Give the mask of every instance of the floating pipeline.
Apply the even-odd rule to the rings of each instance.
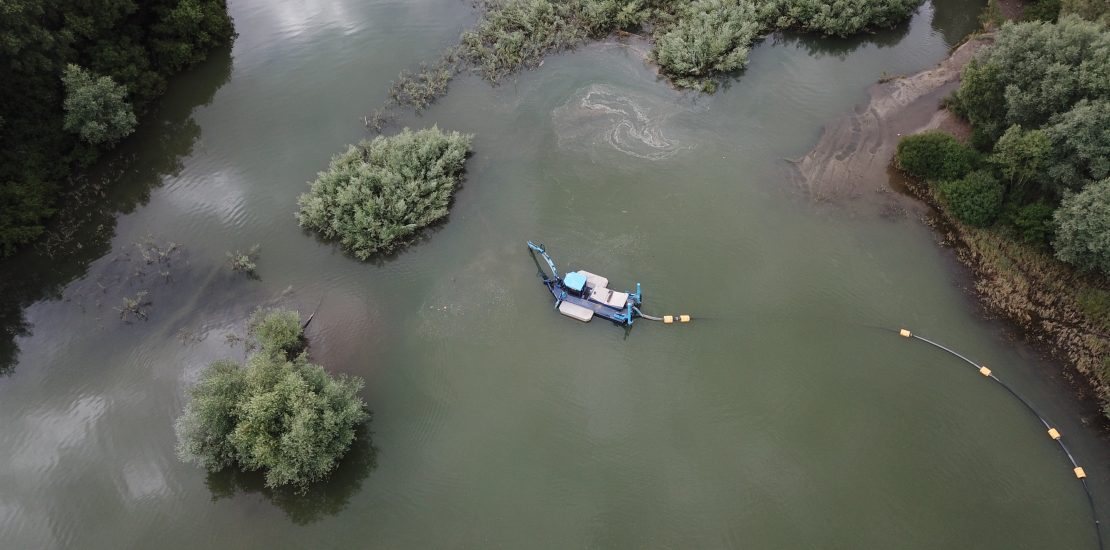
[[[902,328],[898,332],[901,337],[919,340],[944,351],[962,360],[972,366],[982,376],[995,382],[1001,386],[1012,396],[1022,403],[1042,424],[1046,430],[1047,435],[1061,448],[1071,464],[1073,473],[1081,484],[1088,502],[1098,542],[1098,549],[1103,550],[1104,546],[1100,524],[1096,511],[1094,501],[1087,482],[1087,475],[1084,469],[1078,464],[1063,440],[1060,432],[1050,423],[1025,399],[997,377],[989,367],[976,363],[965,356],[943,345],[913,333],[909,329]]]

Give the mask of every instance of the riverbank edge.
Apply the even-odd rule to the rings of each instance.
[[[1079,399],[1095,398],[1104,416],[1104,428],[1110,428],[1110,335],[1098,320],[1087,314],[1080,305],[1079,295],[1085,290],[1099,287],[1091,279],[1058,261],[1042,250],[1011,240],[995,230],[972,227],[957,221],[944,207],[934,188],[919,179],[906,178],[904,189],[929,207],[929,214],[924,221],[937,232],[941,245],[953,250],[958,261],[969,269],[978,301],[985,311],[1005,319],[1015,326],[1025,342],[1049,352],[1054,359],[1065,363],[1064,375],[1076,385]],[[1076,380],[1071,369],[1083,376]],[[945,111],[943,116],[956,118]]]
[[[1083,274],[1057,260],[1048,251],[1012,240],[995,229],[973,227],[959,222],[945,208],[937,192],[924,181],[902,174],[905,191],[929,207],[929,214],[924,221],[940,236],[940,244],[953,250],[958,261],[970,270],[976,296],[985,311],[1005,319],[1015,326],[1024,341],[1046,351],[1065,366],[1064,375],[1077,387],[1079,400],[1095,397],[1102,414],[1101,423],[1105,429],[1110,429],[1110,320],[1100,320],[1097,314],[1083,310],[1080,296],[1085,292],[1105,290],[1106,284],[1098,276]],[[942,101],[937,103],[937,111],[930,123],[911,133],[935,129],[948,133],[965,142],[970,134],[969,124],[944,107]],[[979,40],[990,33],[975,32],[963,41]],[[941,64],[948,64],[959,48],[955,49]],[[1077,381],[1072,369],[1082,376]],[[887,162],[893,163],[893,154]]]

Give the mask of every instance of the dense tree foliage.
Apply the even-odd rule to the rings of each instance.
[[[420,229],[446,216],[449,204],[462,173],[471,137],[457,132],[445,133],[434,127],[414,132],[407,129],[397,135],[364,142],[333,158],[327,171],[319,173],[309,192],[300,197],[298,218],[302,226],[316,231],[326,239],[339,241],[342,247],[363,261],[378,253],[388,253],[410,241]]]
[[[993,143],[1014,123],[1028,129],[1041,128],[1055,116],[1064,114],[1083,99],[1094,100],[1110,97],[1110,34],[1104,26],[1073,16],[1063,18],[1056,24],[1041,22],[1005,25],[999,31],[994,44],[969,64],[963,73],[961,87],[956,96],[962,111],[975,126],[976,131],[984,133]]]
[[[947,179],[938,188],[953,216],[972,225],[988,225],[999,219],[1010,228],[1010,234],[1026,242],[1041,244],[1052,240],[1058,258],[1082,268],[1110,273],[1110,227],[1106,183],[1110,173],[1110,27],[1067,14],[1056,23],[1040,21],[1003,25],[995,41],[968,65],[950,107],[972,123],[975,145],[988,153],[983,168],[957,180],[939,175],[951,166],[966,167],[956,147],[924,146],[943,139],[924,135],[905,138],[899,147],[897,161],[904,170],[929,180]],[[1082,4],[1064,1],[1061,13],[1069,13],[1067,8]],[[1001,203],[1006,204],[1004,215],[998,216]]]
[[[976,152],[948,134],[938,131],[929,131],[905,137],[899,142],[895,157],[895,163],[902,170],[916,177],[934,181],[958,179],[972,169],[977,157]]]
[[[994,164],[1009,186],[1009,192],[1019,198],[1024,193],[1026,184],[1035,180],[1043,181],[1050,153],[1050,141],[1042,130],[1036,129],[1024,132],[1020,125],[1013,125],[1002,135],[994,146],[990,161]]]
[[[747,2],[731,2],[727,0],[699,0],[690,3],[678,12],[678,21],[668,30],[658,35],[653,54],[655,59],[681,86],[696,87],[709,75],[737,70],[746,66],[751,44],[764,32],[766,15],[761,17],[755,4]]]
[[[1004,187],[989,170],[975,170],[958,180],[943,181],[938,184],[938,189],[949,210],[956,218],[965,223],[976,226],[983,227],[990,225],[997,218],[1002,206],[1004,195]]]
[[[1078,190],[1086,185],[1110,176],[1110,98],[1105,97],[1094,101],[1085,99],[1078,102],[1068,111],[1054,118],[1052,124],[1043,129],[1051,144],[1051,151],[1045,175],[1048,181],[1056,183],[1055,187]]]
[[[75,133],[85,142],[94,145],[114,143],[133,132],[137,122],[131,106],[126,100],[127,90],[107,76],[96,77],[78,66],[71,64],[65,68],[62,78],[65,89],[64,109],[65,113],[63,126],[65,130]]]
[[[53,212],[58,193],[68,189],[70,174],[94,161],[102,151],[134,128],[133,117],[164,92],[167,77],[200,61],[213,46],[228,42],[234,33],[224,0],[90,0],[78,2],[55,0],[0,0],[0,257],[12,252],[16,246],[33,239],[42,232],[45,218]]]
[[[1055,245],[1057,257],[1086,270],[1097,270],[1110,275],[1110,178],[1089,185],[1077,194],[1066,197],[1054,216],[1057,226]]]
[[[299,318],[295,312],[273,310],[260,312],[252,317],[250,330],[256,351],[249,356],[245,366],[229,361],[215,361],[204,370],[198,383],[188,391],[190,399],[183,415],[177,420],[178,452],[183,460],[195,463],[211,471],[218,471],[236,465],[244,470],[264,470],[267,487],[290,485],[301,488],[327,477],[350,447],[356,436],[356,427],[369,419],[364,404],[357,394],[363,385],[362,379],[328,375],[320,366],[311,364],[302,349],[302,336]]]

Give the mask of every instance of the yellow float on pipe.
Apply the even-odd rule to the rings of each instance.
[[[985,366],[981,366],[979,370],[979,371],[983,376],[987,377],[991,376],[992,370]]]
[[[667,315],[663,316],[663,322],[666,324],[672,324],[674,321],[674,317],[670,315]]]
[[[903,337],[909,338],[913,335],[912,334],[909,330],[903,328],[902,330],[901,328],[899,334]]]
[[[1058,440],[1061,438],[1061,434],[1054,428],[1050,428],[1047,433],[1053,440]]]
[[[682,323],[686,323],[690,322],[691,318],[689,315],[683,314],[679,316],[679,321]]]
[[[1083,479],[1087,477],[1085,472],[1083,468],[1078,466],[1074,468],[1074,470],[1075,476],[1079,479]]]

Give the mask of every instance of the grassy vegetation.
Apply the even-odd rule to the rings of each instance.
[[[462,69],[473,66],[485,79],[495,83],[520,70],[538,66],[547,54],[576,47],[585,41],[618,32],[649,34],[655,43],[650,57],[658,64],[661,73],[677,86],[710,92],[716,89],[717,77],[746,67],[750,48],[761,37],[775,31],[788,29],[827,35],[845,36],[896,25],[906,20],[924,0],[636,0],[478,0],[483,15],[475,26],[462,34],[458,46],[447,51],[439,61],[416,72],[402,72],[391,89],[390,107],[412,107],[419,111],[446,92],[449,80]],[[389,118],[381,113],[366,117],[366,127],[379,130]]]
[[[299,314],[284,310],[261,310],[251,317],[249,333],[253,339],[253,351],[244,366],[232,361],[216,361],[204,370],[197,384],[189,390],[189,400],[183,415],[177,420],[178,452],[182,460],[194,463],[214,472],[233,466],[246,470],[264,470],[267,487],[293,486],[303,491],[310,484],[324,479],[333,471],[356,437],[356,428],[370,417],[357,393],[363,386],[362,379],[328,375],[322,367],[310,363],[305,352]]]
[[[343,248],[361,260],[366,260],[375,254],[391,252],[412,240],[421,229],[445,217],[453,194],[461,177],[471,137],[457,132],[445,133],[435,127],[415,132],[406,129],[397,135],[364,142],[333,158],[328,170],[320,173],[308,192],[299,198],[300,210],[297,215],[302,226],[314,230],[326,239],[338,241]]]

